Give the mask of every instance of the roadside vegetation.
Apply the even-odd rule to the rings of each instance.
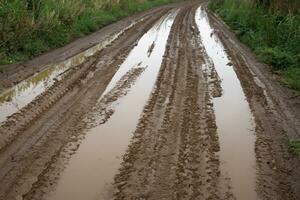
[[[177,1],[179,0],[0,0],[0,72],[4,69],[4,65],[6,65],[29,59],[51,49],[62,46],[76,38],[83,36],[97,30],[106,25],[116,21],[124,17],[150,8],[156,6]]]
[[[210,0],[209,4],[209,8],[222,17],[227,24],[231,27],[241,41],[249,46],[257,55],[259,59],[267,64],[271,65],[275,73],[281,74],[281,82],[287,86],[300,91],[300,0],[214,0]]]
[[[300,140],[290,140],[288,145],[289,149],[289,151],[295,154],[296,154],[300,155]]]

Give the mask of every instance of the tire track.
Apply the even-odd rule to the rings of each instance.
[[[212,25],[215,29],[225,48],[231,59],[236,67],[235,70],[245,93],[255,119],[256,127],[256,138],[255,147],[256,159],[258,167],[258,179],[257,190],[260,198],[265,199],[289,199],[294,200],[299,199],[300,195],[300,160],[288,152],[288,139],[299,138],[299,111],[299,106],[296,104],[293,105],[293,100],[288,97],[292,92],[278,85],[277,80],[274,80],[267,67],[260,63],[249,49],[239,42],[235,36],[230,32],[228,27],[215,15],[208,11],[208,15]]]
[[[141,111],[148,96],[151,91],[152,87],[144,88],[142,82],[140,81],[132,85],[129,93],[118,101],[119,105],[115,108],[116,112],[108,122],[91,129],[85,130],[86,137],[78,150],[74,141],[70,148],[75,147],[76,152],[76,156],[74,156],[64,164],[64,157],[60,154],[58,160],[52,163],[46,172],[39,177],[39,181],[35,184],[35,188],[25,197],[29,199],[42,199],[44,191],[48,191],[45,195],[52,199],[76,198],[74,199],[90,198],[94,199],[95,196],[109,199],[111,187],[107,188],[106,183],[113,179],[114,171],[119,164],[115,156],[121,156],[128,143],[124,137],[125,144],[118,139],[113,137],[123,137],[124,132],[128,134],[128,140],[130,139],[131,131],[135,126]],[[161,62],[165,47],[166,41],[170,27],[176,14],[172,9],[168,14],[158,20],[138,42],[137,46],[132,49],[105,90],[102,97],[96,104],[95,111],[91,111],[92,116],[101,114],[98,111],[110,104],[112,100],[125,94],[138,74],[144,71],[139,80],[152,79],[147,81],[148,85],[153,85]],[[130,109],[132,106],[137,112],[131,112],[129,119],[124,119],[128,124],[122,127],[122,121],[118,121],[113,122],[119,115],[123,115],[122,111]],[[147,53],[147,49],[142,48],[151,45],[152,39],[159,43],[153,50],[154,55],[148,58]],[[76,188],[83,184],[86,186],[81,190],[69,193],[68,184],[73,182],[72,187]],[[70,172],[77,174],[76,168],[80,170],[80,176],[64,176]],[[106,148],[106,142],[110,143],[109,141],[119,146],[115,148],[111,146]],[[134,100],[136,92],[144,96],[137,101]],[[91,171],[96,165],[99,170],[99,174],[95,174]],[[137,58],[136,55],[142,52],[146,53]],[[100,173],[104,173],[102,178],[98,178]],[[63,151],[69,151],[68,145]],[[82,162],[89,163],[89,167],[85,164],[81,164]],[[105,159],[98,160],[99,155]],[[87,155],[86,150],[92,153]],[[103,152],[94,154],[95,151]],[[87,122],[88,127],[89,129],[89,120]],[[54,192],[50,192],[53,187]],[[108,170],[109,165],[112,169]],[[65,170],[61,170],[66,166]],[[99,190],[95,189],[99,186]],[[89,118],[90,114],[86,116]],[[132,62],[136,57],[137,59]]]
[[[83,64],[73,68],[63,79],[55,83],[52,87],[23,109],[8,120],[1,128],[1,136],[5,142],[1,144],[0,161],[0,174],[1,180],[0,197],[8,200],[18,198],[31,189],[33,183],[38,182],[38,177],[57,156],[64,145],[80,136],[80,132],[86,126],[82,120],[85,113],[92,108],[121,63],[127,55],[132,47],[143,34],[147,30],[163,15],[171,8],[153,10],[154,17],[149,18],[123,33],[117,40],[96,55],[90,58]]]
[[[222,95],[221,81],[199,38],[199,34],[194,18],[196,10],[201,3],[205,8],[206,1],[189,1],[182,4],[154,9],[144,20],[128,30],[109,46],[79,66],[73,67],[49,89],[24,108],[0,125],[0,199],[11,200],[19,199],[38,200],[45,199],[57,184],[60,174],[85,137],[84,131],[87,127],[104,123],[114,113],[110,108],[117,98],[124,96],[138,76],[143,73],[144,68],[137,68],[128,72],[100,102],[98,100],[123,61],[137,41],[157,20],[172,8],[180,8],[172,27],[161,67],[153,90],[140,118],[132,139],[124,156],[122,165],[114,179],[116,189],[113,199],[213,199],[234,199],[229,182],[220,173],[219,142],[212,98]],[[215,15],[208,15],[235,67],[236,72],[255,118],[257,139],[255,149],[258,168],[257,192],[262,199],[299,199],[300,191],[299,159],[287,151],[288,138],[299,137],[298,115],[289,109],[289,104],[284,103],[287,97],[280,93],[270,78],[266,80],[262,72],[256,66],[258,62],[250,56],[248,51],[241,47],[231,34]],[[147,50],[149,57],[157,44],[153,43]],[[92,115],[86,114],[93,110],[100,113]],[[100,120],[98,115],[104,116]]]
[[[178,14],[171,31],[165,56],[155,88],[141,118],[127,152],[123,158],[123,163],[119,173],[115,178],[115,183],[118,189],[115,195],[115,199],[230,199],[220,190],[218,150],[219,152],[218,140],[211,100],[212,94],[209,93],[207,81],[208,77],[201,69],[204,59],[197,32],[195,28],[194,16],[197,3],[188,3]]]
[[[117,101],[120,98],[126,95],[129,90],[136,80],[143,72],[146,69],[143,67],[138,67],[130,70],[117,82],[115,87],[106,94],[100,100],[94,107],[91,111],[91,115],[90,113],[86,118],[85,122],[87,123],[87,128],[90,129],[93,127],[95,127],[105,123],[112,116],[115,111],[114,109],[114,105]]]

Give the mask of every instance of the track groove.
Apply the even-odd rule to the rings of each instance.
[[[229,177],[223,177],[220,171],[220,162],[219,155],[220,147],[214,110],[213,98],[222,96],[221,80],[201,41],[200,34],[195,21],[195,12],[200,5],[206,10],[206,0],[200,0],[181,3],[154,9],[145,15],[145,19],[126,31],[110,45],[78,66],[73,67],[65,74],[55,84],[29,104],[0,125],[0,199],[7,200],[23,199],[32,200],[46,199],[55,188],[61,175],[71,156],[75,154],[85,136],[86,129],[106,123],[114,113],[113,105],[118,98],[125,96],[138,77],[146,70],[138,66],[124,75],[114,88],[98,101],[121,64],[142,35],[152,27],[158,20],[172,9],[176,10],[177,14],[169,35],[163,60],[152,93],[143,110],[119,170],[114,179],[114,199],[121,200],[144,199],[151,200],[176,199],[180,200],[191,199],[229,200],[234,199]],[[288,98],[276,84],[264,69],[260,69],[261,65],[236,39],[218,17],[207,11],[211,25],[221,40],[231,60],[253,114],[256,125],[255,155],[258,168],[256,190],[260,199],[300,199],[300,159],[287,151],[287,139],[299,137],[299,121],[297,100],[293,99],[294,112],[291,102],[285,103]],[[154,43],[147,49],[149,55],[154,56],[153,49],[158,45]],[[92,116],[89,111],[94,111]]]
[[[123,159],[124,159],[120,172],[115,179],[118,190],[115,195],[116,199],[212,199],[226,199],[225,195],[219,189],[219,163],[217,153],[219,151],[218,140],[211,103],[212,94],[209,93],[207,81],[208,77],[201,69],[204,59],[201,46],[195,26],[194,16],[196,8],[200,4],[191,3],[180,10],[176,18],[170,34],[163,64],[152,95],[144,110],[144,114],[140,120],[129,148]]]
[[[258,167],[258,180],[257,189],[262,199],[288,199],[295,200],[300,198],[300,160],[295,155],[291,155],[288,151],[288,139],[299,138],[300,131],[299,126],[299,103],[292,103],[300,100],[288,98],[292,91],[279,85],[270,72],[268,67],[258,61],[250,50],[238,41],[236,37],[231,33],[226,25],[215,15],[208,11],[208,15],[212,25],[215,29],[225,48],[231,59],[236,67],[235,70],[237,75],[240,80],[256,122],[256,135],[255,150]]]

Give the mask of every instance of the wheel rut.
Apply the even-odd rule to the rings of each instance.
[[[203,198],[212,199],[227,199],[231,191],[220,191],[219,162],[217,153],[219,150],[218,139],[211,100],[212,95],[209,91],[207,80],[209,75],[201,70],[205,61],[202,52],[203,50],[199,42],[198,33],[194,19],[196,9],[199,4],[192,4],[180,10],[176,18],[170,34],[164,60],[153,92],[145,108],[142,116],[138,124],[131,143],[125,155],[120,172],[115,179],[118,190],[115,195],[116,199],[199,199]]]
[[[290,91],[279,86],[268,71],[245,46],[241,45],[220,18],[209,11],[205,0],[190,1],[159,7],[123,21],[124,29],[115,24],[118,30],[124,30],[114,40],[99,51],[91,48],[92,54],[53,75],[45,82],[43,91],[38,94],[30,94],[32,99],[19,107],[9,104],[15,109],[0,115],[0,199],[7,200],[23,199],[27,200],[104,199],[128,200],[137,199],[158,200],[171,199],[186,200],[205,199],[209,200],[260,199],[288,199],[295,200],[300,198],[300,163],[299,156],[293,155],[288,151],[288,139],[299,138],[299,98],[289,99]],[[36,71],[30,66],[21,76],[13,69],[7,80],[12,83],[17,75],[16,82],[20,82]],[[116,32],[107,27],[102,37],[106,34],[110,39]],[[39,82],[38,74],[27,79]],[[51,69],[43,65],[41,75]],[[7,102],[13,102],[10,97],[5,97]],[[89,40],[100,41],[92,36]],[[69,53],[74,54],[76,48]]]
[[[14,199],[21,196],[28,191],[37,180],[40,173],[44,171],[47,166],[60,152],[62,147],[70,141],[76,141],[81,134],[81,130],[86,126],[82,119],[84,115],[95,103],[108,84],[120,65],[137,41],[157,20],[172,8],[165,9],[158,9],[153,11],[154,17],[139,23],[122,34],[119,38],[106,48],[95,55],[89,58],[82,64],[71,68],[69,72],[60,80],[26,106],[3,123],[0,130],[1,136],[0,169],[1,182],[0,197],[7,199]]]

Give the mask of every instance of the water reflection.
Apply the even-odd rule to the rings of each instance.
[[[78,65],[84,62],[86,58],[93,55],[113,41],[120,33],[110,37],[104,41],[69,59],[60,63],[57,63],[49,66],[43,71],[34,75],[18,84],[12,88],[0,94],[0,123],[6,120],[7,117],[13,114],[28,104],[50,87],[54,84],[55,81],[61,79],[62,75],[70,68],[74,66]]]
[[[221,172],[222,176],[230,178],[233,194],[237,199],[246,200],[251,200],[258,199],[257,194],[255,190],[256,186],[256,172],[255,147],[255,125],[252,114],[241,85],[228,56],[221,42],[214,32],[209,23],[209,20],[205,11],[200,7],[197,11],[195,19],[200,33],[202,45],[203,44],[208,55],[212,60],[219,76],[222,79],[221,86],[223,90],[223,95],[218,98],[214,98],[213,102],[216,118],[217,129],[220,142],[220,148]]]
[[[87,136],[83,141],[75,155],[71,159],[63,174],[62,174],[55,191],[49,200],[63,200],[67,199],[78,200],[112,199],[113,189],[112,183],[114,175],[116,174],[120,165],[122,156],[125,152],[137,124],[140,116],[154,86],[163,58],[169,33],[176,14],[173,12],[163,18],[141,38],[137,45],[131,52],[113,78],[102,97],[110,94],[110,92],[127,73],[134,68],[144,68],[143,72],[128,92],[121,98],[115,99],[114,106],[115,112],[106,123],[95,127],[88,130]],[[148,53],[149,48],[153,43],[155,44],[150,55]]]

